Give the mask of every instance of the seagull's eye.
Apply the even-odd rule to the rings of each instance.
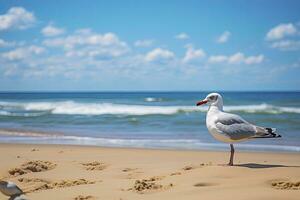
[[[217,100],[218,96],[210,96],[209,99],[213,101]]]

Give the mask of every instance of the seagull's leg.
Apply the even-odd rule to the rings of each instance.
[[[231,151],[230,160],[228,164],[229,166],[233,166],[234,150],[234,148],[233,144],[230,144]]]

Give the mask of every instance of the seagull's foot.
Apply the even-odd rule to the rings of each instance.
[[[233,166],[233,162],[230,162],[226,165],[230,166]]]

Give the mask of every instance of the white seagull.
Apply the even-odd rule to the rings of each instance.
[[[23,194],[24,194],[22,190],[14,183],[10,181],[0,181],[0,191],[5,195],[11,197],[8,199],[12,200],[11,199],[15,200],[20,199],[18,200],[24,199],[26,199],[20,196]]]
[[[210,93],[204,100],[200,101],[195,105],[199,106],[205,104],[209,105],[208,111],[206,117],[206,125],[209,131],[214,138],[222,142],[229,143],[231,150],[230,160],[228,165],[232,166],[233,164],[234,150],[233,143],[244,141],[255,138],[277,138],[281,137],[279,134],[275,133],[277,129],[273,128],[267,128],[254,125],[246,121],[238,115],[227,113],[223,111],[223,100],[221,95],[217,93]]]

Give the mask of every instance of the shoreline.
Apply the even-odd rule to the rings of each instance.
[[[230,153],[230,148],[228,144],[228,150],[218,149],[183,149],[169,148],[165,148],[137,147],[131,147],[111,146],[100,146],[96,145],[72,144],[64,144],[36,143],[9,143],[1,142],[0,140],[0,146],[4,145],[31,146],[39,146],[44,147],[42,146],[49,147],[55,147],[60,148],[58,147],[83,148],[88,148],[105,149],[112,150],[110,149],[129,150],[135,150],[156,151],[160,151],[181,152],[195,152],[193,153],[199,152],[203,152],[226,153]],[[268,154],[293,154],[298,155],[300,156],[299,152],[289,151],[255,151],[239,149],[235,149],[237,150],[234,152],[248,153],[253,154],[257,153]]]
[[[217,151],[226,152],[228,148],[228,144],[217,142],[213,143],[207,142],[202,142],[196,139],[149,139],[113,138],[105,138],[85,136],[79,136],[65,135],[61,132],[38,131],[30,130],[4,128],[0,128],[0,143],[7,144],[46,144],[68,145],[91,146],[101,147],[124,148],[150,149],[173,150],[209,151]],[[238,151],[245,152],[281,152],[300,153],[300,146],[282,145],[264,144],[247,142],[234,144]]]
[[[174,148],[170,148],[164,147],[166,148],[160,147],[162,148],[156,147],[134,147],[112,146],[102,146],[90,144],[76,144],[54,143],[33,143],[27,142],[29,143],[21,142],[4,142],[0,141],[0,146],[3,145],[31,146],[43,146],[48,147],[46,146],[61,147],[88,148],[109,149],[130,150],[142,150],[157,151],[161,151],[182,152],[211,152],[218,153],[216,152],[223,153],[230,153],[230,148],[228,144],[228,150],[224,149],[194,149]],[[292,154],[299,155],[299,151],[274,151],[270,150],[264,151],[254,150],[240,149],[235,146],[235,152],[247,153],[251,153],[256,154],[254,153],[269,154]]]
[[[275,152],[271,153],[261,152],[242,152],[236,151],[235,158],[235,166],[231,167],[222,165],[227,163],[229,158],[229,152],[211,151],[145,149],[135,148],[123,148],[88,146],[70,145],[60,145],[6,144],[0,143],[0,151],[4,152],[0,158],[0,179],[13,181],[20,187],[27,192],[26,196],[31,200],[40,199],[81,199],[102,199],[113,200],[164,199],[168,200],[179,199],[199,199],[200,196],[207,200],[221,198],[227,200],[232,198],[249,200],[256,199],[297,199],[300,194],[300,157],[298,153]],[[8,199],[0,193],[0,199]]]

